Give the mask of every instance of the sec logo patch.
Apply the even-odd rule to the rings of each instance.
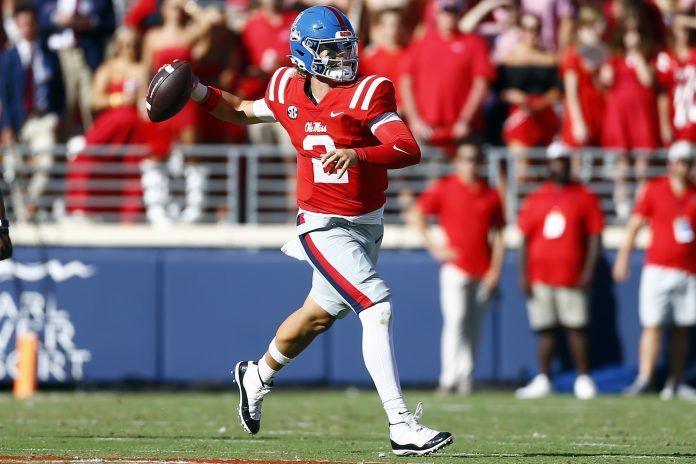
[[[296,106],[292,105],[288,107],[287,112],[287,113],[290,118],[294,120],[295,119],[298,117],[298,109]]]

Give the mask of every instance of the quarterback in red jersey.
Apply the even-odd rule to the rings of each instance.
[[[391,331],[392,308],[390,290],[375,269],[383,232],[383,209],[387,184],[387,169],[404,167],[420,162],[419,148],[408,128],[397,115],[393,84],[385,77],[358,75],[357,39],[349,21],[341,11],[332,6],[317,6],[304,10],[293,24],[290,34],[291,59],[295,67],[279,68],[272,77],[264,98],[254,101],[245,101],[229,93],[195,82],[191,98],[220,119],[241,124],[278,121],[287,131],[297,152],[297,186],[299,207],[297,237],[282,248],[286,254],[307,261],[314,271],[311,290],[304,304],[281,324],[266,353],[257,361],[239,361],[234,372],[240,395],[238,412],[245,430],[253,435],[260,430],[261,407],[264,396],[272,390],[274,375],[305,349],[314,338],[352,310],[358,314],[363,329],[362,348],[365,364],[374,382],[388,418],[392,450],[397,455],[422,455],[434,452],[454,441],[451,434],[430,429],[420,424],[422,404],[413,413],[409,412],[402,395],[393,353]]]
[[[415,164],[419,161],[419,148],[397,115],[394,88],[388,78],[375,76],[357,76],[351,83],[334,86],[317,104],[307,95],[313,92],[310,79],[305,78],[294,68],[281,68],[275,72],[265,96],[264,101],[274,116],[288,132],[298,153],[298,204],[301,209],[312,212],[350,216],[363,215],[381,208],[385,202],[385,190],[387,186],[387,167],[397,168]],[[347,171],[329,172],[323,167],[334,161],[341,162],[341,168],[349,167]],[[380,148],[380,137],[393,145]],[[341,149],[354,149],[355,154],[342,152]],[[374,159],[375,152],[386,159]],[[326,158],[322,164],[322,155]],[[331,156],[324,155],[331,151]]]

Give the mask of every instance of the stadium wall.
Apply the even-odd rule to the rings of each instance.
[[[33,247],[19,246],[13,261],[0,263],[0,383],[8,384],[14,374],[15,334],[28,329],[39,333],[43,340],[39,362],[39,381],[51,383],[121,383],[125,382],[218,384],[231,382],[230,371],[237,360],[257,358],[266,348],[278,324],[303,302],[312,280],[308,265],[288,258],[275,250],[144,248]],[[441,324],[438,302],[438,269],[425,251],[388,249],[381,253],[379,270],[393,289],[395,312],[395,343],[402,381],[414,385],[435,385],[439,369],[439,339]],[[632,254],[630,281],[614,286],[608,269],[615,252],[607,250],[598,266],[592,304],[590,357],[599,386],[602,391],[618,391],[635,373],[638,340],[637,295],[643,252]],[[534,336],[528,327],[524,299],[517,288],[516,251],[509,251],[506,256],[499,294],[486,318],[476,377],[481,380],[507,383],[522,382],[536,369]],[[352,314],[321,336],[281,377],[281,383],[307,383],[368,385],[370,381],[362,362],[359,321]],[[571,388],[571,373],[555,377],[559,390]],[[570,366],[567,354],[560,355],[558,371],[567,371]]]

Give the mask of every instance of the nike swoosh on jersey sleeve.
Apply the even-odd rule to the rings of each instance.
[[[393,149],[403,153],[409,155],[413,156],[413,154],[406,151],[400,148],[395,144],[393,145]]]

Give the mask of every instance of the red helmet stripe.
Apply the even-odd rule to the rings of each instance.
[[[347,28],[347,24],[346,26],[344,19],[343,21],[343,15],[336,8],[331,6],[327,6],[327,10],[328,8],[336,17],[339,22],[341,29]]]

